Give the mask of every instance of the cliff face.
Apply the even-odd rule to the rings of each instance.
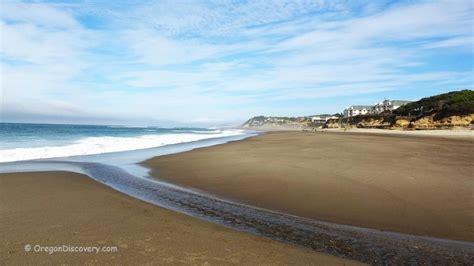
[[[474,125],[474,112],[473,114],[463,115],[456,115],[445,117],[441,119],[436,120],[434,115],[428,116],[414,121],[409,124],[412,128],[417,129],[436,129],[453,128],[457,127],[464,128],[468,128]]]
[[[242,128],[266,130],[310,130],[321,127],[326,128],[343,128],[347,127],[368,128],[389,129],[412,130],[431,130],[435,129],[474,128],[474,113],[463,115],[453,115],[440,118],[437,112],[429,115],[414,118],[410,118],[406,116],[396,116],[391,114],[383,115],[376,115],[356,116],[351,118],[331,119],[327,121],[324,125],[311,123],[310,119],[301,117],[300,118],[262,117],[255,117],[242,124]]]
[[[393,129],[413,129],[420,130],[441,129],[464,128],[470,128],[474,126],[474,113],[463,115],[454,115],[441,118],[437,118],[437,113],[416,118],[410,118],[403,116],[396,116],[392,115],[382,116],[360,116],[354,117],[350,120],[346,118],[339,120],[330,120],[326,125],[327,128],[337,128],[350,126],[354,126],[360,128],[370,128]]]

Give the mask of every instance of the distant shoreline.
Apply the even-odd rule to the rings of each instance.
[[[318,131],[325,132],[340,132],[363,133],[388,134],[398,135],[417,136],[444,137],[455,138],[474,138],[474,131],[470,129],[452,129],[430,130],[410,130],[388,129],[371,129],[355,128],[351,128],[346,130],[342,129],[322,129]]]
[[[300,131],[309,132],[317,132],[340,133],[346,133],[379,134],[417,136],[435,137],[454,138],[474,138],[474,130],[470,129],[463,128],[455,129],[432,129],[416,130],[394,129],[370,129],[358,128],[354,127],[345,129],[343,128],[303,128],[287,127],[283,126],[281,127],[262,127],[240,128],[246,130],[253,130],[263,132],[296,132]]]

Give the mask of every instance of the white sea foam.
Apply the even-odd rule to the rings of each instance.
[[[240,135],[244,133],[242,130],[226,130],[219,133],[212,132],[211,134],[188,133],[178,134],[148,135],[137,137],[89,137],[80,139],[75,143],[63,146],[51,146],[28,148],[19,148],[0,150],[0,162],[8,162],[28,160],[83,155],[88,155],[133,150],[150,148],[173,144],[183,143],[188,142],[219,137],[224,137]]]

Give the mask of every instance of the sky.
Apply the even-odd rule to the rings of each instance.
[[[354,104],[373,104],[385,99],[415,100],[440,93],[474,87],[474,4],[471,0],[429,1],[340,1],[334,0],[222,1],[17,1],[1,0],[0,5],[0,86],[0,121],[69,123],[138,124],[159,126],[188,125],[222,126],[239,124],[256,115],[297,116],[342,112],[345,107]]]

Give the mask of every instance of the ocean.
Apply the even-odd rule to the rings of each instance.
[[[113,126],[103,125],[81,125],[47,124],[5,123],[0,123],[0,163],[39,159],[98,154],[154,148],[174,144],[184,143],[215,138],[236,136],[244,134],[242,130],[230,129],[223,130],[212,128],[176,128],[142,127]]]

